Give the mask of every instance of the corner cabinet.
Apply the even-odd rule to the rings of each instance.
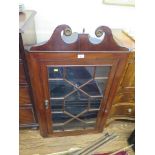
[[[89,34],[77,34],[77,38],[74,42],[66,43],[63,39],[62,32],[67,39],[73,35],[69,26],[65,25],[60,25],[55,30],[51,38],[45,44],[33,46],[26,54],[28,63],[29,73],[31,81],[37,116],[39,123],[41,135],[44,137],[51,136],[58,136],[73,135],[77,134],[102,132],[111,108],[112,102],[114,97],[122,74],[130,52],[127,48],[119,46],[113,38],[112,32],[108,27],[102,26],[96,29],[96,35],[101,37],[104,32],[104,39],[99,43],[92,43],[89,38]]]

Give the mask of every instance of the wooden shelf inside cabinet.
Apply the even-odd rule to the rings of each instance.
[[[111,108],[112,102],[122,75],[130,52],[129,48],[120,46],[117,42],[111,29],[105,26],[101,26],[96,29],[95,33],[97,37],[92,39],[89,34],[80,34],[76,33],[76,40],[69,25],[59,25],[54,31],[50,39],[46,42],[44,44],[32,46],[26,54],[34,98],[36,110],[40,128],[40,132],[43,137],[52,136],[57,136],[74,135],[88,133],[95,133],[103,131],[105,123],[109,114]],[[104,33],[104,38],[98,42],[99,39]]]

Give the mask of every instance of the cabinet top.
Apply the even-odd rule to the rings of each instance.
[[[81,34],[74,32],[73,34],[71,28],[67,25],[60,25],[56,27],[56,28],[48,41],[41,44],[38,44],[31,47],[29,51],[32,52],[38,52],[67,51],[114,51],[118,52],[121,51],[128,52],[133,51],[134,47],[134,41],[130,38],[121,30],[115,29],[111,30],[110,28],[106,26],[102,26],[98,27],[95,31],[96,38],[93,38],[88,34],[83,33]]]
[[[31,21],[35,15],[36,13],[36,11],[32,10],[26,10],[21,13],[19,13],[19,33],[23,33],[29,22],[31,22]]]

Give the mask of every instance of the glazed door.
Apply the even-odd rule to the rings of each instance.
[[[106,103],[105,102],[107,98],[108,93],[110,90],[110,85],[112,84],[112,80],[115,72],[115,67],[111,64],[107,64],[105,65],[92,65],[82,66],[78,65],[74,66],[74,65],[70,66],[64,65],[42,65],[42,77],[44,93],[44,98],[45,98],[44,102],[48,129],[48,133],[57,134],[61,133],[74,132],[80,132],[97,131],[100,124],[101,119],[98,117],[104,112],[103,109]]]

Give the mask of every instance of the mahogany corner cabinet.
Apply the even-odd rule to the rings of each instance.
[[[128,58],[130,52],[129,48],[120,46],[114,39],[111,29],[105,26],[101,26],[96,29],[95,33],[97,37],[93,38],[89,35],[84,33],[81,34],[73,33],[70,27],[66,25],[60,25],[54,30],[53,34],[49,40],[43,44],[32,46],[26,53],[26,57],[28,62],[28,66],[34,100],[35,107],[39,124],[40,132],[43,137],[54,136],[63,136],[102,132],[103,130],[111,108],[113,100]]]

